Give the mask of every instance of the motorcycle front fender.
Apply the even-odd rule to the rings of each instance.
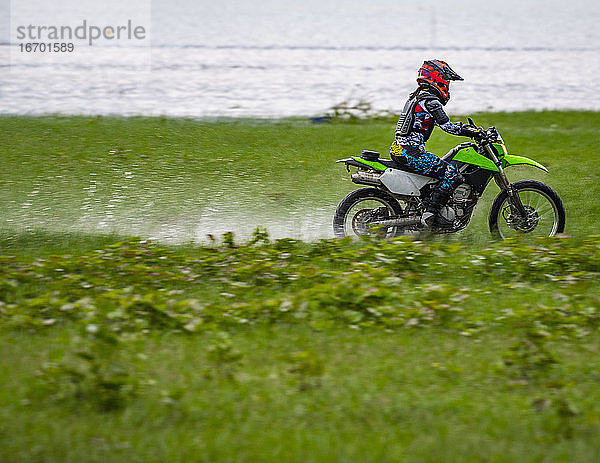
[[[523,156],[513,155],[508,154],[503,157],[502,162],[502,167],[505,168],[509,166],[520,165],[530,165],[538,168],[546,172],[548,172],[547,168],[538,162]]]

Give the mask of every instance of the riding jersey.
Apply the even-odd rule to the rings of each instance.
[[[433,129],[436,124],[445,131],[454,135],[465,135],[462,124],[452,123],[446,114],[438,97],[426,90],[422,88],[413,93],[405,105],[397,124],[396,131],[395,144],[403,146],[416,146],[424,148],[424,144],[429,138]]]
[[[449,133],[455,135],[468,135],[468,130],[461,124],[451,122],[446,114],[438,97],[421,87],[410,96],[406,103],[397,123],[395,139],[390,148],[391,157],[401,169],[439,179],[438,189],[446,195],[450,194],[456,186],[465,180],[455,167],[433,154],[426,151],[425,144],[436,124]]]

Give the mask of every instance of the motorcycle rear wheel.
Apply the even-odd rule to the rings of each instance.
[[[333,226],[334,233],[336,238],[341,238],[354,235],[359,236],[369,235],[384,238],[390,238],[395,236],[399,233],[398,227],[389,227],[378,229],[372,229],[368,226],[370,220],[393,218],[402,215],[403,209],[399,202],[395,198],[385,191],[375,188],[361,188],[350,193],[339,204],[334,215]]]
[[[564,232],[565,222],[565,213],[563,204],[557,193],[545,184],[535,181],[520,181],[513,184],[513,188],[517,191],[526,212],[526,217],[519,217],[512,213],[506,192],[502,191],[495,199],[491,208],[489,216],[489,229],[493,236],[501,240],[517,236],[537,237],[552,236]]]

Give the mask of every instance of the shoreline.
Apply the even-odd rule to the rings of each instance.
[[[331,122],[369,122],[386,120],[398,117],[399,113],[389,113],[382,115],[377,114],[364,116],[342,117],[329,116],[325,114],[321,115],[261,116],[171,116],[167,115],[121,114],[114,113],[110,114],[56,113],[24,114],[0,112],[0,118],[37,119],[47,119],[51,118],[64,119],[72,118],[77,119],[117,119],[140,120],[181,120],[216,123],[223,122],[256,121],[267,123],[306,121],[317,123],[313,119],[323,119],[322,123]],[[541,115],[554,113],[559,114],[595,114],[600,113],[600,109],[595,110],[587,109],[531,109],[515,111],[479,111],[467,114],[447,112],[450,117],[459,118],[492,115]]]

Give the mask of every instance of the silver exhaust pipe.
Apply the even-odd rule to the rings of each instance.
[[[351,178],[354,183],[359,184],[363,184],[373,186],[381,186],[382,184],[379,178],[382,174],[373,172],[358,171],[351,174]]]

